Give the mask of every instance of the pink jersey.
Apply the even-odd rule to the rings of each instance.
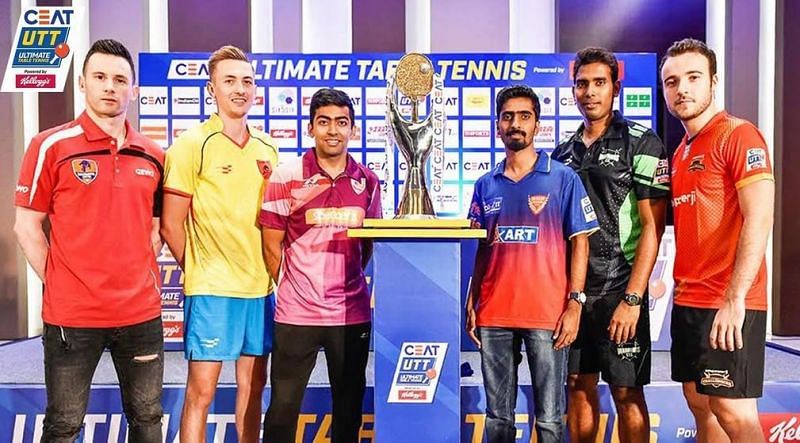
[[[259,222],[266,228],[285,230],[284,246],[275,320],[281,323],[298,325],[333,326],[370,322],[370,298],[362,266],[362,245],[360,239],[347,238],[347,229],[362,226],[363,218],[381,218],[380,185],[376,175],[349,156],[344,173],[333,179],[319,167],[314,150],[310,149],[301,158],[280,165],[274,170],[265,193]]]

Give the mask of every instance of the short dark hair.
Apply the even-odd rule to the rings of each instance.
[[[354,110],[352,102],[349,96],[344,92],[340,90],[331,88],[324,88],[315,92],[311,98],[310,107],[310,120],[313,125],[315,115],[318,108],[331,105],[343,107],[348,106],[351,125],[355,125],[354,114]]]
[[[667,59],[671,57],[675,57],[687,53],[698,53],[706,57],[709,63],[710,75],[713,76],[717,73],[717,65],[715,52],[711,49],[703,42],[699,40],[691,38],[686,38],[679,41],[674,42],[667,50],[661,61],[659,68],[659,73],[660,73]]]
[[[136,77],[136,73],[132,57],[128,49],[119,41],[112,39],[102,39],[94,42],[85,57],[82,72],[85,74],[88,62],[92,55],[96,53],[105,54],[124,58],[128,63],[131,69],[132,77],[132,83],[135,83]]]
[[[500,115],[503,106],[509,99],[516,98],[529,98],[533,104],[535,116],[535,121],[539,121],[540,113],[540,103],[538,97],[531,87],[523,85],[513,85],[502,89],[497,95],[496,100],[496,116],[499,121]]]
[[[577,73],[582,66],[594,63],[601,63],[607,65],[610,69],[612,83],[616,83],[619,77],[619,66],[618,61],[613,52],[605,48],[599,47],[587,47],[577,52],[574,60],[572,76],[574,81],[577,77]]]

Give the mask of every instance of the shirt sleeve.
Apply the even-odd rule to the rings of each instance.
[[[468,209],[467,218],[471,221],[471,228],[486,229],[486,224],[483,205],[483,199],[481,193],[481,183],[480,181],[475,184],[473,191],[473,195],[469,210]]]
[[[197,176],[200,169],[200,160],[199,155],[195,155],[195,148],[192,137],[186,136],[179,137],[167,151],[166,156],[164,172],[164,181],[163,186],[164,192],[190,197],[194,194],[197,183]]]
[[[562,215],[565,237],[569,239],[576,235],[583,234],[591,234],[599,229],[599,225],[595,211],[583,184],[577,174],[570,169],[563,185],[562,195],[564,196],[564,212]]]
[[[15,205],[41,212],[49,212],[56,180],[56,174],[54,170],[54,160],[55,156],[52,148],[41,151],[42,141],[41,135],[34,138],[24,154],[15,193]]]
[[[665,146],[655,133],[648,129],[643,134],[640,130],[646,128],[637,126],[629,128],[631,140],[634,144],[633,151],[633,170],[634,192],[638,200],[661,198],[665,198],[669,196],[670,180],[669,163]],[[642,135],[636,137],[637,133]]]
[[[749,123],[745,123],[733,130],[728,141],[722,148],[722,155],[727,169],[734,182],[737,189],[760,180],[774,180],[771,162],[765,141],[762,135],[756,127]]]
[[[288,220],[291,204],[291,196],[288,181],[282,172],[282,168],[278,167],[273,171],[264,193],[264,197],[261,211],[259,217],[259,222],[264,228],[286,230],[288,225]]]
[[[381,186],[380,181],[376,176],[371,176],[370,179],[374,184],[373,185],[368,207],[367,206],[365,217],[368,218],[378,219],[382,218]]]
[[[163,204],[164,178],[165,177],[161,176],[156,190],[153,195],[153,201],[152,216],[155,218],[160,218],[162,213]]]

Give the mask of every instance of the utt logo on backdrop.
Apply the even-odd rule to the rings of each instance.
[[[30,90],[47,91],[59,91],[63,90],[72,55],[68,40],[73,23],[78,21],[78,8],[53,8],[33,8],[22,11],[19,20],[15,39],[10,54],[2,86],[2,92],[9,92]]]
[[[401,347],[389,395],[388,402],[393,403],[429,403],[433,402],[448,344],[435,342],[404,342]]]

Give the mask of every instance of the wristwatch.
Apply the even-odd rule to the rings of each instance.
[[[633,293],[629,293],[624,295],[623,300],[630,306],[637,306],[641,305],[642,301],[642,297],[636,293],[635,292]]]
[[[568,295],[568,300],[573,300],[577,301],[582,307],[586,302],[586,298],[587,300],[585,293],[581,292],[570,292]]]

